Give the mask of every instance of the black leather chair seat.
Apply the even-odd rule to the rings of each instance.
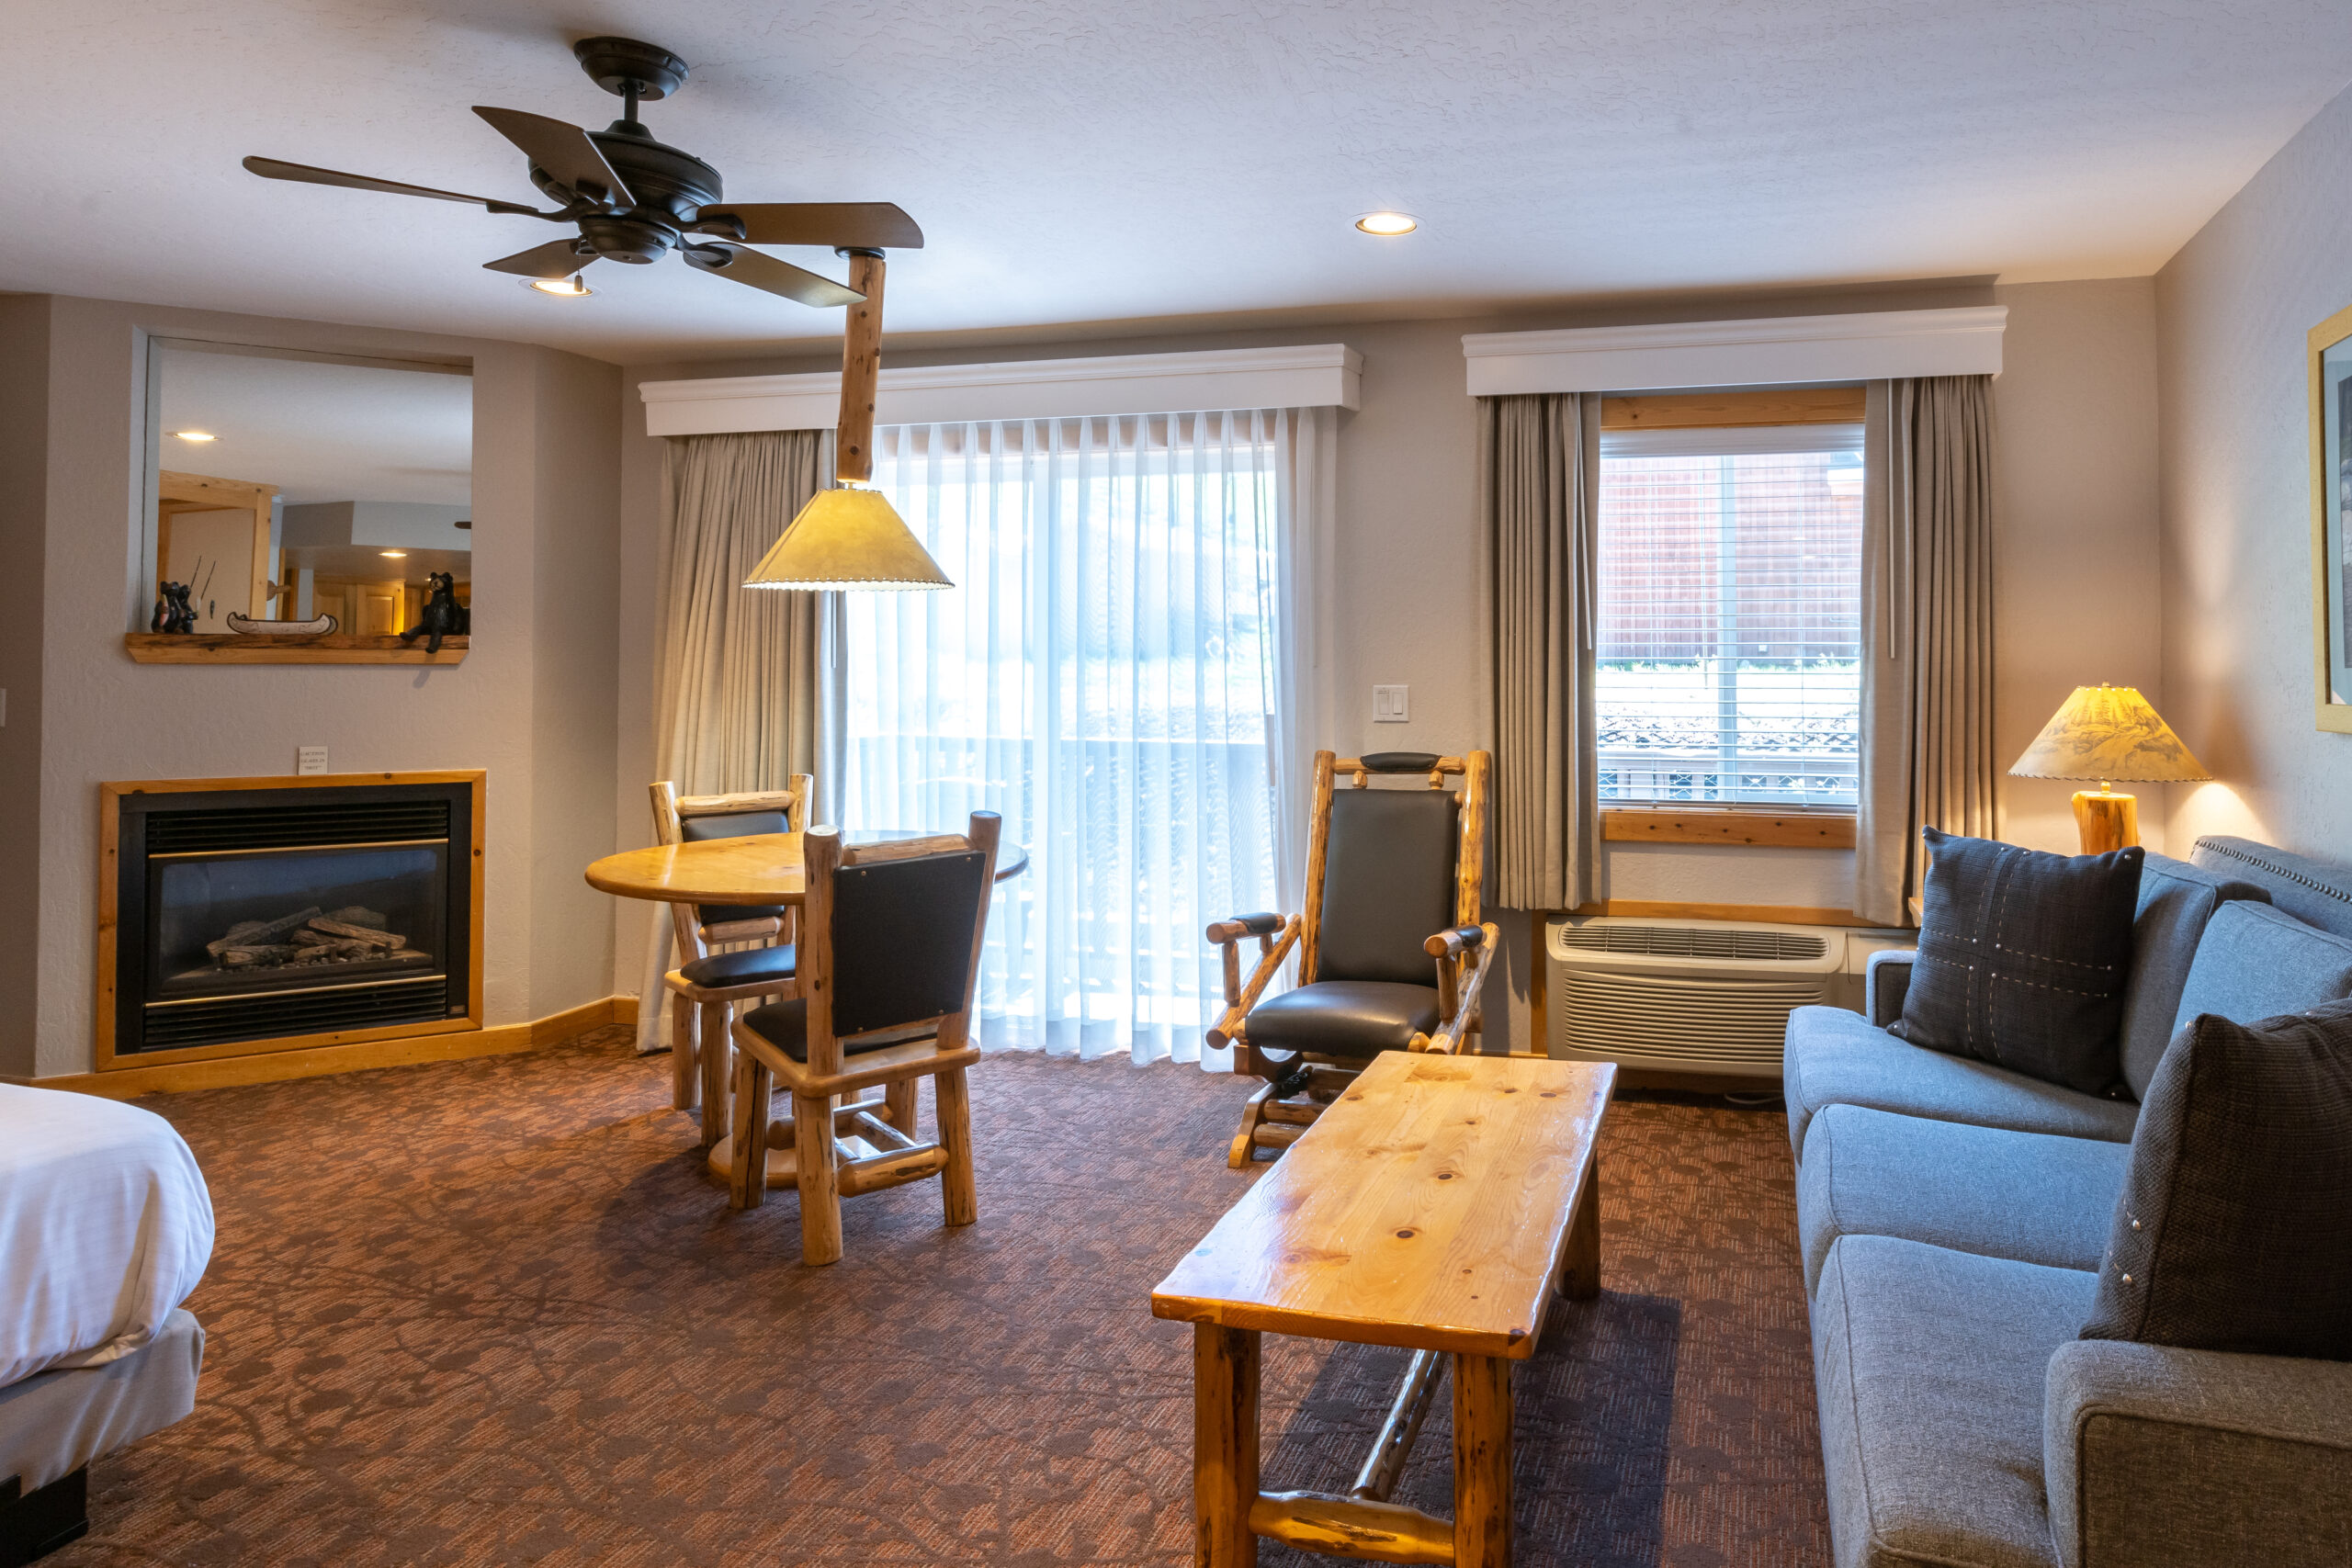
[[[1440,1027],[1440,995],[1434,987],[1386,981],[1337,980],[1317,982],[1260,1002],[1246,1017],[1247,1039],[1261,1049],[1368,1057],[1385,1051],[1408,1049],[1415,1032],[1432,1033]]]
[[[779,983],[792,980],[796,976],[797,949],[788,945],[775,945],[716,953],[689,962],[680,966],[679,974],[693,985],[717,988],[761,983]]]
[[[741,1023],[785,1053],[792,1061],[807,1064],[807,1001],[797,999],[768,1004],[744,1014]],[[843,1057],[907,1043],[908,1037],[887,1034],[842,1042]],[[932,1038],[924,1034],[913,1038]]]
[[[791,906],[726,906],[707,905],[696,907],[697,923],[707,926],[763,919],[780,919],[790,912]]]

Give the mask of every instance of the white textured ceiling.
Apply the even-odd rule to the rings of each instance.
[[[520,157],[466,109],[483,102],[600,126],[618,110],[571,62],[571,39],[608,31],[662,42],[695,68],[681,97],[648,107],[655,134],[718,165],[734,200],[895,199],[923,225],[929,248],[893,256],[887,315],[895,332],[938,332],[1335,307],[1420,313],[1627,292],[1995,274],[2014,280],[2146,274],[2159,265],[2352,76],[2346,0],[1166,0],[1155,5],[728,0],[0,0],[12,58],[47,72],[11,79],[0,286],[525,339],[623,360],[752,352],[837,335],[841,321],[679,265],[593,267],[593,299],[548,299],[479,264],[555,235],[548,225],[439,203],[260,181],[237,167],[248,152],[515,199],[531,197]],[[1378,242],[1350,228],[1356,214],[1392,206],[1421,217],[1419,234]],[[840,276],[831,256],[782,253]]]

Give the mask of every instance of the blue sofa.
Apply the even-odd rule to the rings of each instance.
[[[1835,1556],[1838,1568],[2130,1568],[2194,1564],[2352,1564],[2352,1364],[2081,1339],[2143,1093],[2177,1026],[2203,1012],[2250,1021],[2352,994],[2352,872],[2242,839],[2200,839],[2190,862],[2146,857],[2123,1021],[2122,1065],[2130,1098],[2103,1099],[1908,1044],[1882,1027],[1898,1016],[1913,953],[1879,954],[1868,976],[1868,1016],[1816,1006],[1791,1015],[1783,1066]]]

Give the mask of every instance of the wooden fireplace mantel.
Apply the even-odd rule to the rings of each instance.
[[[485,1032],[483,998],[485,771],[460,770],[102,782],[95,1065],[98,1074],[227,1058]],[[451,825],[469,840],[449,845],[453,853],[464,852],[469,863],[469,965],[466,1016],[318,1033],[118,1055],[115,1046],[119,901],[121,803],[126,797],[162,794],[450,784],[470,784],[470,823]]]

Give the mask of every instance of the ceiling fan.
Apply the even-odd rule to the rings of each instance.
[[[825,246],[859,255],[922,246],[922,231],[903,210],[890,203],[726,204],[718,171],[687,152],[655,140],[639,119],[639,105],[676,93],[688,76],[688,64],[659,46],[623,38],[595,36],[574,44],[573,52],[582,70],[603,88],[625,99],[625,116],[598,132],[525,111],[476,106],[474,112],[527,155],[532,184],[557,206],[552,209],[260,157],[243,158],[246,171],[265,177],[452,201],[576,227],[577,233],[485,264],[488,269],[541,280],[565,279],[598,259],[644,265],[674,250],[693,267],[813,307],[836,307],[865,299],[866,294],[748,247],[752,244]]]

